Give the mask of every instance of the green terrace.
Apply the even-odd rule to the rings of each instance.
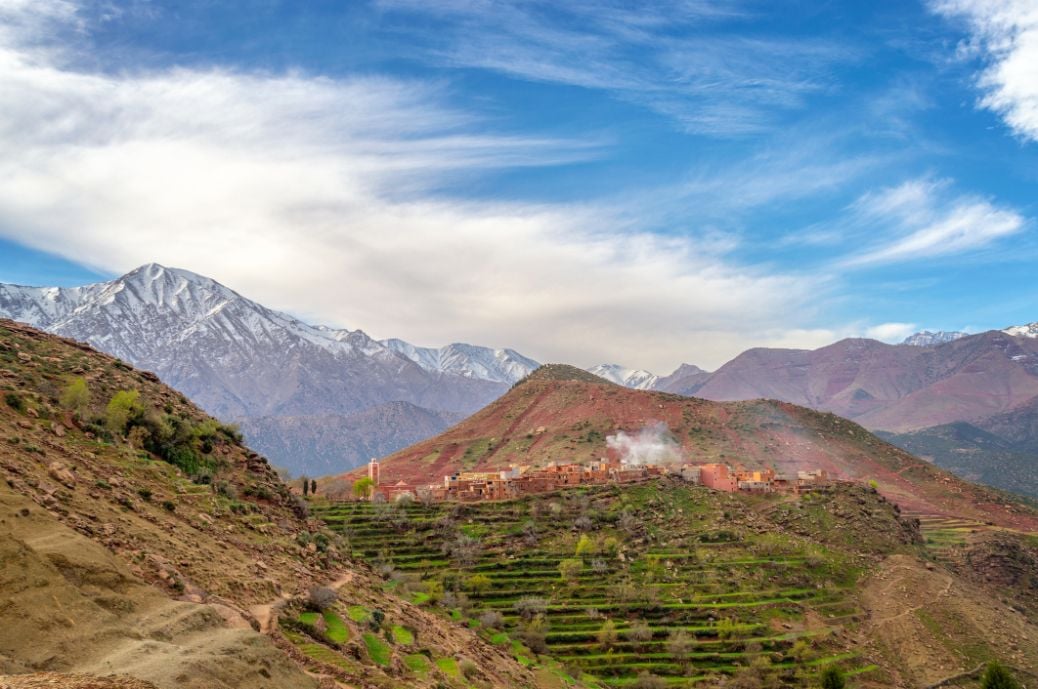
[[[669,686],[692,686],[707,678],[758,674],[765,685],[807,686],[815,681],[820,667],[837,662],[849,676],[874,670],[865,660],[836,646],[832,635],[843,626],[855,624],[860,612],[849,593],[862,570],[856,555],[774,528],[753,528],[753,518],[737,519],[738,515],[757,515],[789,497],[729,496],[671,481],[633,486],[581,488],[514,501],[465,504],[313,503],[314,514],[345,536],[355,557],[368,561],[385,579],[386,588],[419,604],[435,608],[478,631],[491,643],[510,646],[520,662],[529,663],[539,656],[556,660],[571,677],[615,687],[633,686],[648,672]],[[816,498],[808,510],[825,508]]]

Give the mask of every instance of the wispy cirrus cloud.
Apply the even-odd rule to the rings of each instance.
[[[874,238],[863,251],[845,259],[842,264],[847,267],[860,267],[948,256],[980,250],[998,241],[1021,231],[1026,225],[1025,219],[1015,210],[994,205],[991,201],[972,195],[956,195],[951,192],[951,182],[946,180],[916,179],[892,188],[866,194],[854,204],[849,227],[860,236],[870,236]]]
[[[486,1],[431,3],[414,0],[380,0],[379,5],[386,11],[431,17],[443,22],[441,29],[416,38],[426,48],[426,56],[452,66],[491,70],[527,80],[562,84],[604,91],[619,99],[634,102],[673,119],[682,129],[693,133],[726,136],[750,134],[772,129],[784,113],[802,108],[810,95],[835,87],[830,68],[856,58],[855,49],[823,39],[760,37],[703,31],[748,13],[741,2],[664,0],[634,5],[614,0],[588,0],[574,3]]]
[[[970,32],[970,40],[960,44],[959,52],[962,57],[981,55],[988,64],[978,79],[978,86],[984,93],[979,105],[1002,116],[1012,131],[1023,138],[1038,142],[1038,5],[1032,0],[931,0],[930,5],[934,11],[946,17],[965,20]]]

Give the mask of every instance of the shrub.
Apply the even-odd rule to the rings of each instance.
[[[833,666],[829,666],[822,671],[821,676],[821,685],[822,689],[844,689],[846,682],[844,674],[840,668]]]
[[[542,654],[547,651],[547,646],[546,641],[549,625],[546,619],[543,615],[538,615],[526,623],[520,630],[518,635],[521,641],[532,651],[538,654]]]
[[[575,550],[575,555],[579,557],[585,555],[590,555],[596,553],[596,547],[594,541],[585,533],[579,537]]]
[[[138,495],[145,501],[150,501],[152,497],[152,491],[146,487],[142,487],[137,490]]]
[[[483,574],[476,574],[469,577],[466,581],[466,588],[471,591],[478,593],[484,592],[490,588],[492,583],[490,578]]]
[[[139,414],[141,410],[138,390],[121,390],[116,392],[108,403],[105,410],[105,424],[114,435],[121,436],[126,432],[126,428],[132,416]]]
[[[12,392],[5,393],[5,401],[8,406],[17,411],[21,412],[25,410],[25,404],[23,398],[16,393]]]
[[[607,619],[599,630],[596,635],[597,642],[601,646],[603,650],[607,650],[613,646],[617,641],[618,637],[615,624],[612,620]]]
[[[308,603],[311,608],[321,613],[335,604],[338,599],[338,595],[336,591],[328,587],[318,586],[310,589],[308,597]]]
[[[639,642],[645,642],[651,640],[653,637],[653,631],[645,621],[639,621],[630,627],[626,632],[626,636],[629,640]]]
[[[561,578],[571,583],[578,578],[584,566],[582,561],[578,559],[566,559],[561,561],[558,567]]]
[[[477,665],[472,660],[465,658],[460,661],[459,666],[462,675],[467,679],[472,679],[480,673]]]
[[[652,674],[647,671],[641,671],[631,686],[635,689],[666,689],[666,683],[664,679]]]
[[[545,613],[547,609],[547,603],[543,598],[529,597],[523,597],[513,603],[513,608],[519,616],[525,620],[529,620],[537,616]]]
[[[504,619],[501,613],[495,610],[489,610],[482,613],[479,618],[479,623],[483,628],[492,629],[498,629],[502,627],[504,623]]]
[[[1020,689],[1020,685],[1012,676],[1006,668],[997,662],[992,662],[988,664],[981,681],[981,689]]]
[[[70,381],[63,391],[60,398],[60,403],[62,407],[80,416],[84,415],[90,402],[90,394],[87,382],[84,377],[76,377]]]
[[[174,512],[176,508],[175,504],[171,500],[167,500],[162,503],[163,508],[170,512]]]

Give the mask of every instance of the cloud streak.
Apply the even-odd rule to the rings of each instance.
[[[462,2],[430,3],[417,0],[383,0],[378,4],[389,13],[429,16],[444,22],[433,41],[417,37],[429,57],[449,66],[491,70],[525,80],[562,84],[603,91],[617,98],[644,106],[674,120],[683,131],[720,136],[739,136],[772,130],[783,113],[803,108],[810,96],[834,87],[829,71],[835,65],[856,59],[856,52],[844,45],[816,39],[786,39],[710,34],[702,30],[745,15],[742,3],[713,1],[694,2],[666,1],[640,4],[633,10],[628,3],[601,0],[567,3],[535,2]]]
[[[1025,227],[1025,219],[1014,210],[997,207],[987,200],[968,195],[953,197],[948,194],[949,182],[923,179],[907,182],[897,187],[865,195],[855,205],[856,221],[865,229],[874,228],[887,235],[884,240],[845,260],[846,267],[860,267],[948,256],[981,249],[999,240],[1019,232]]]

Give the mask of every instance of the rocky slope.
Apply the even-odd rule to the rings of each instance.
[[[545,464],[550,461],[585,461],[606,455],[609,436],[621,431],[632,434],[661,421],[671,435],[659,442],[673,442],[681,456],[697,462],[721,461],[752,466],[773,466],[782,471],[822,468],[839,477],[877,482],[882,492],[906,508],[920,512],[961,515],[1007,524],[1038,525],[1038,514],[1003,493],[967,483],[883,441],[851,421],[787,403],[768,400],[722,403],[656,392],[632,390],[591,377],[588,373],[564,365],[544,366],[498,400],[441,435],[392,454],[382,462],[382,480],[429,483],[460,469],[504,468],[512,464]]]
[[[54,676],[38,673],[127,675],[164,689],[178,687],[286,689],[331,686],[335,680],[354,687],[461,685],[459,679],[413,675],[398,658],[386,665],[359,647],[342,647],[352,658],[335,665],[308,655],[275,625],[281,608],[306,605],[306,593],[317,583],[339,588],[337,610],[360,604],[381,611],[386,624],[407,624],[423,634],[412,650],[446,658],[472,657],[486,660],[479,680],[489,687],[537,686],[537,675],[453,623],[387,594],[371,571],[346,559],[340,538],[306,515],[306,505],[285,488],[265,459],[242,445],[235,429],[214,421],[152,375],[82,345],[8,321],[0,321],[0,578],[0,675],[15,674],[20,686],[44,685]]]

